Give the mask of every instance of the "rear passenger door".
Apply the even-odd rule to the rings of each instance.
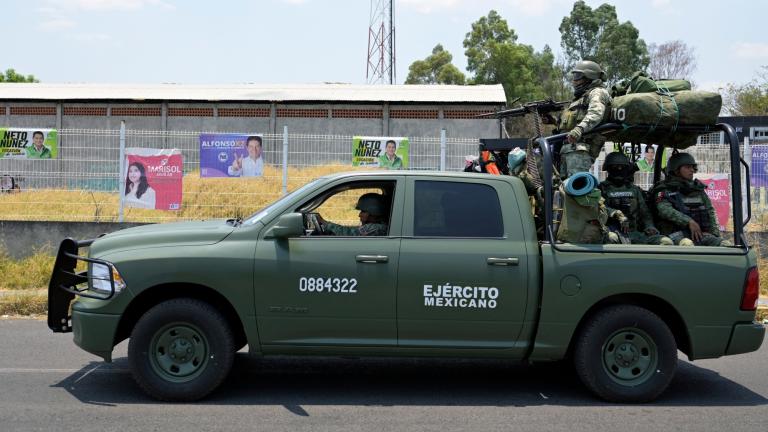
[[[400,347],[448,348],[514,348],[522,326],[527,300],[527,254],[520,213],[511,185],[507,182],[491,181],[480,182],[476,179],[458,180],[424,176],[409,179],[400,256],[397,299],[398,325],[398,343]]]

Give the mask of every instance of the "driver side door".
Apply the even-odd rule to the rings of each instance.
[[[265,349],[292,346],[315,347],[319,346],[374,347],[397,346],[396,308],[396,283],[398,268],[402,211],[404,190],[403,181],[395,176],[381,176],[380,181],[392,188],[388,235],[375,237],[365,236],[303,236],[285,239],[261,239],[257,244],[254,264],[255,276],[256,310],[260,338]],[[340,180],[290,211],[296,211],[333,188],[356,186]]]

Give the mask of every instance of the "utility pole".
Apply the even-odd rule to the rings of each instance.
[[[396,84],[395,28],[394,0],[371,0],[371,8],[368,38],[368,55],[366,73],[366,79],[369,84]]]

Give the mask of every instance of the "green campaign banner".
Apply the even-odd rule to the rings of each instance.
[[[353,153],[352,162],[353,166],[373,167],[377,167],[389,169],[407,169],[408,165],[409,145],[409,140],[405,137],[374,137],[354,136],[352,146]]]
[[[58,135],[56,129],[20,128],[0,128],[0,158],[31,159],[55,159],[58,154]]]

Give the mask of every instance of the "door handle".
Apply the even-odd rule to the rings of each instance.
[[[520,263],[518,258],[487,258],[487,262],[489,265],[502,266],[516,266]]]
[[[388,263],[388,256],[380,255],[356,255],[356,261],[362,263]]]

